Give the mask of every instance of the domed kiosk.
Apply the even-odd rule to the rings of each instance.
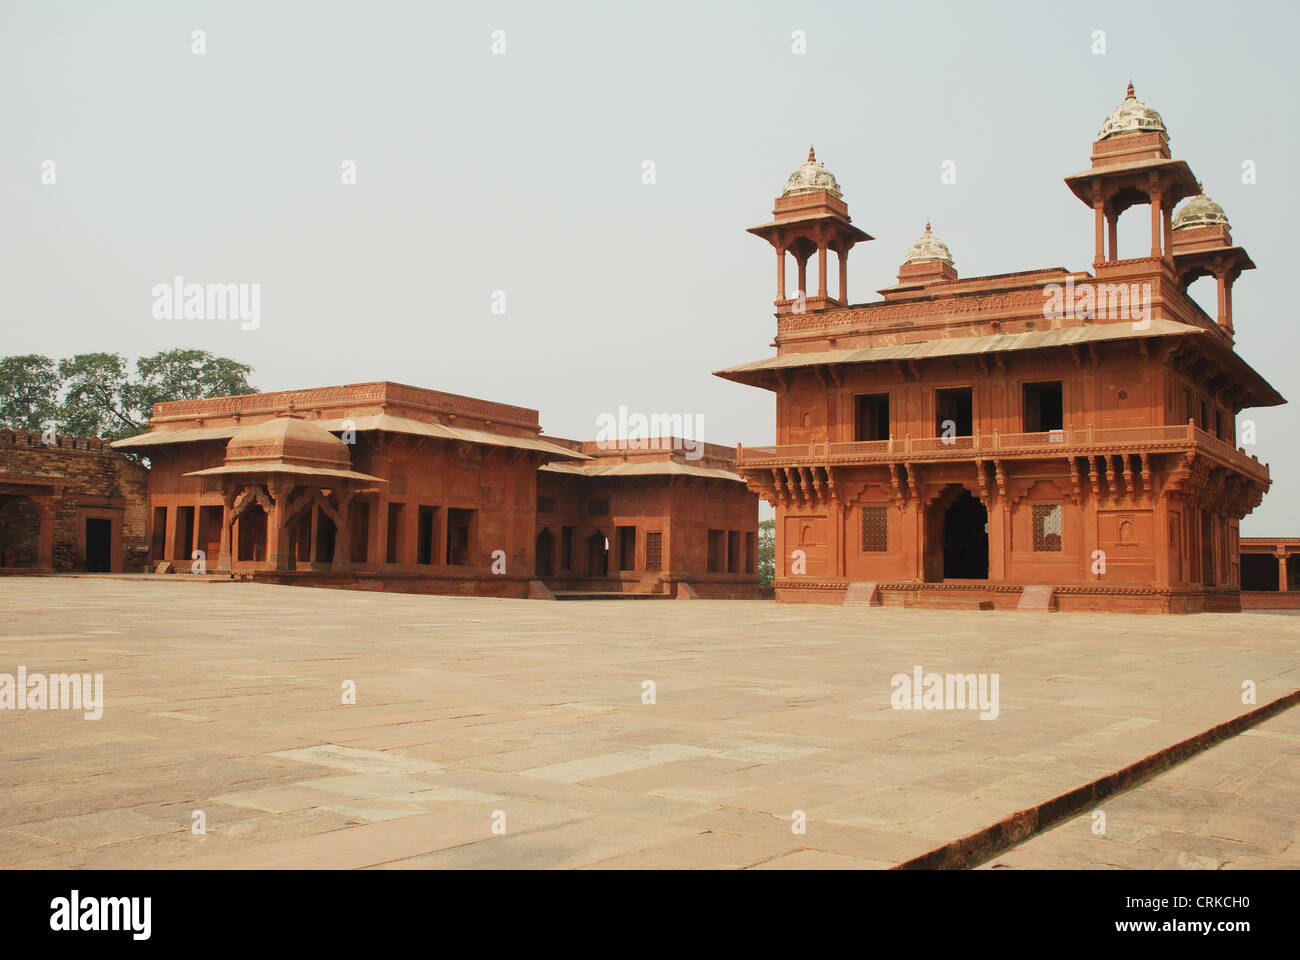
[[[232,560],[267,560],[275,570],[295,569],[297,559],[319,564],[318,550],[323,545],[331,556],[323,561],[340,570],[350,562],[349,505],[357,492],[388,483],[381,478],[353,470],[347,444],[322,427],[290,414],[240,428],[228,442],[223,465],[184,474],[188,476],[218,479],[224,503],[218,571],[232,570]],[[325,536],[300,522],[308,506],[316,506],[333,527]]]

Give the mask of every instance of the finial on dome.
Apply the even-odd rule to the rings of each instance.
[[[834,176],[816,159],[814,147],[810,146],[807,161],[788,178],[782,196],[820,191],[825,191],[837,197],[841,196],[840,188]]]
[[[1134,87],[1132,81],[1130,80],[1127,87],[1126,99],[1136,99]]]
[[[925,226],[925,233],[927,234],[931,233],[931,223],[927,219]]]

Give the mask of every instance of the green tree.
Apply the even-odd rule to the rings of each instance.
[[[760,586],[765,588],[772,586],[775,573],[775,519],[769,519],[759,522],[758,561],[758,581]]]
[[[252,371],[251,366],[226,358],[214,356],[205,351],[192,349],[175,349],[139,359],[136,365],[136,378],[123,389],[125,405],[139,424],[143,425],[151,415],[154,404],[166,401],[210,398],[258,392],[246,380]]]
[[[195,349],[173,349],[137,359],[133,374],[122,356],[115,353],[83,353],[54,362],[48,358],[36,356],[0,357],[0,387],[4,388],[0,406],[0,424],[17,429],[37,430],[52,421],[59,433],[115,440],[146,431],[155,404],[162,401],[196,399],[258,392],[248,382],[251,366]]]
[[[139,432],[139,425],[124,408],[122,393],[128,382],[125,358],[115,353],[87,353],[60,360],[57,368],[63,385],[63,399],[58,418],[59,432],[75,436],[116,439]]]
[[[47,424],[57,422],[61,381],[55,361],[40,354],[0,357],[0,425],[16,430],[41,432]]]

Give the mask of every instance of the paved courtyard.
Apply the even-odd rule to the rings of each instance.
[[[1256,708],[1242,703],[1242,683],[1252,681],[1259,706],[1300,690],[1300,617],[1265,614],[1168,617],[791,606],[741,601],[542,602],[380,594],[168,578],[0,577],[0,673],[103,673],[105,707],[99,721],[70,710],[0,710],[0,867],[694,867],[743,868],[888,867],[932,851]],[[1291,710],[1105,803],[1115,847],[1135,836],[1127,805],[1140,804],[1147,841],[1173,857],[1217,857],[1215,818],[1232,820],[1238,865],[1296,865],[1292,831],[1300,810],[1294,779],[1300,711]],[[978,709],[891,709],[892,677],[922,672],[998,675],[997,717],[983,720]],[[1016,866],[1087,866],[1096,856],[1052,840],[1086,828],[1074,819],[991,861]],[[1116,865],[1158,865],[1136,852]],[[1181,851],[1176,831],[1204,836]]]
[[[1139,787],[1096,805],[1105,821],[1088,813],[1043,833],[991,860],[985,867],[1100,869],[1205,869],[1300,868],[1300,709],[1292,709],[1244,732],[1241,736],[1200,754]]]

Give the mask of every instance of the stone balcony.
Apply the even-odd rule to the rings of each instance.
[[[1234,469],[1267,486],[1270,478],[1267,464],[1190,423],[1177,425],[1108,428],[1072,427],[1045,432],[944,437],[906,437],[864,442],[814,442],[792,445],[737,448],[737,466],[742,472],[771,468],[820,466],[862,466],[971,460],[1060,458],[1132,454],[1174,454],[1192,451],[1204,454],[1224,466]]]

